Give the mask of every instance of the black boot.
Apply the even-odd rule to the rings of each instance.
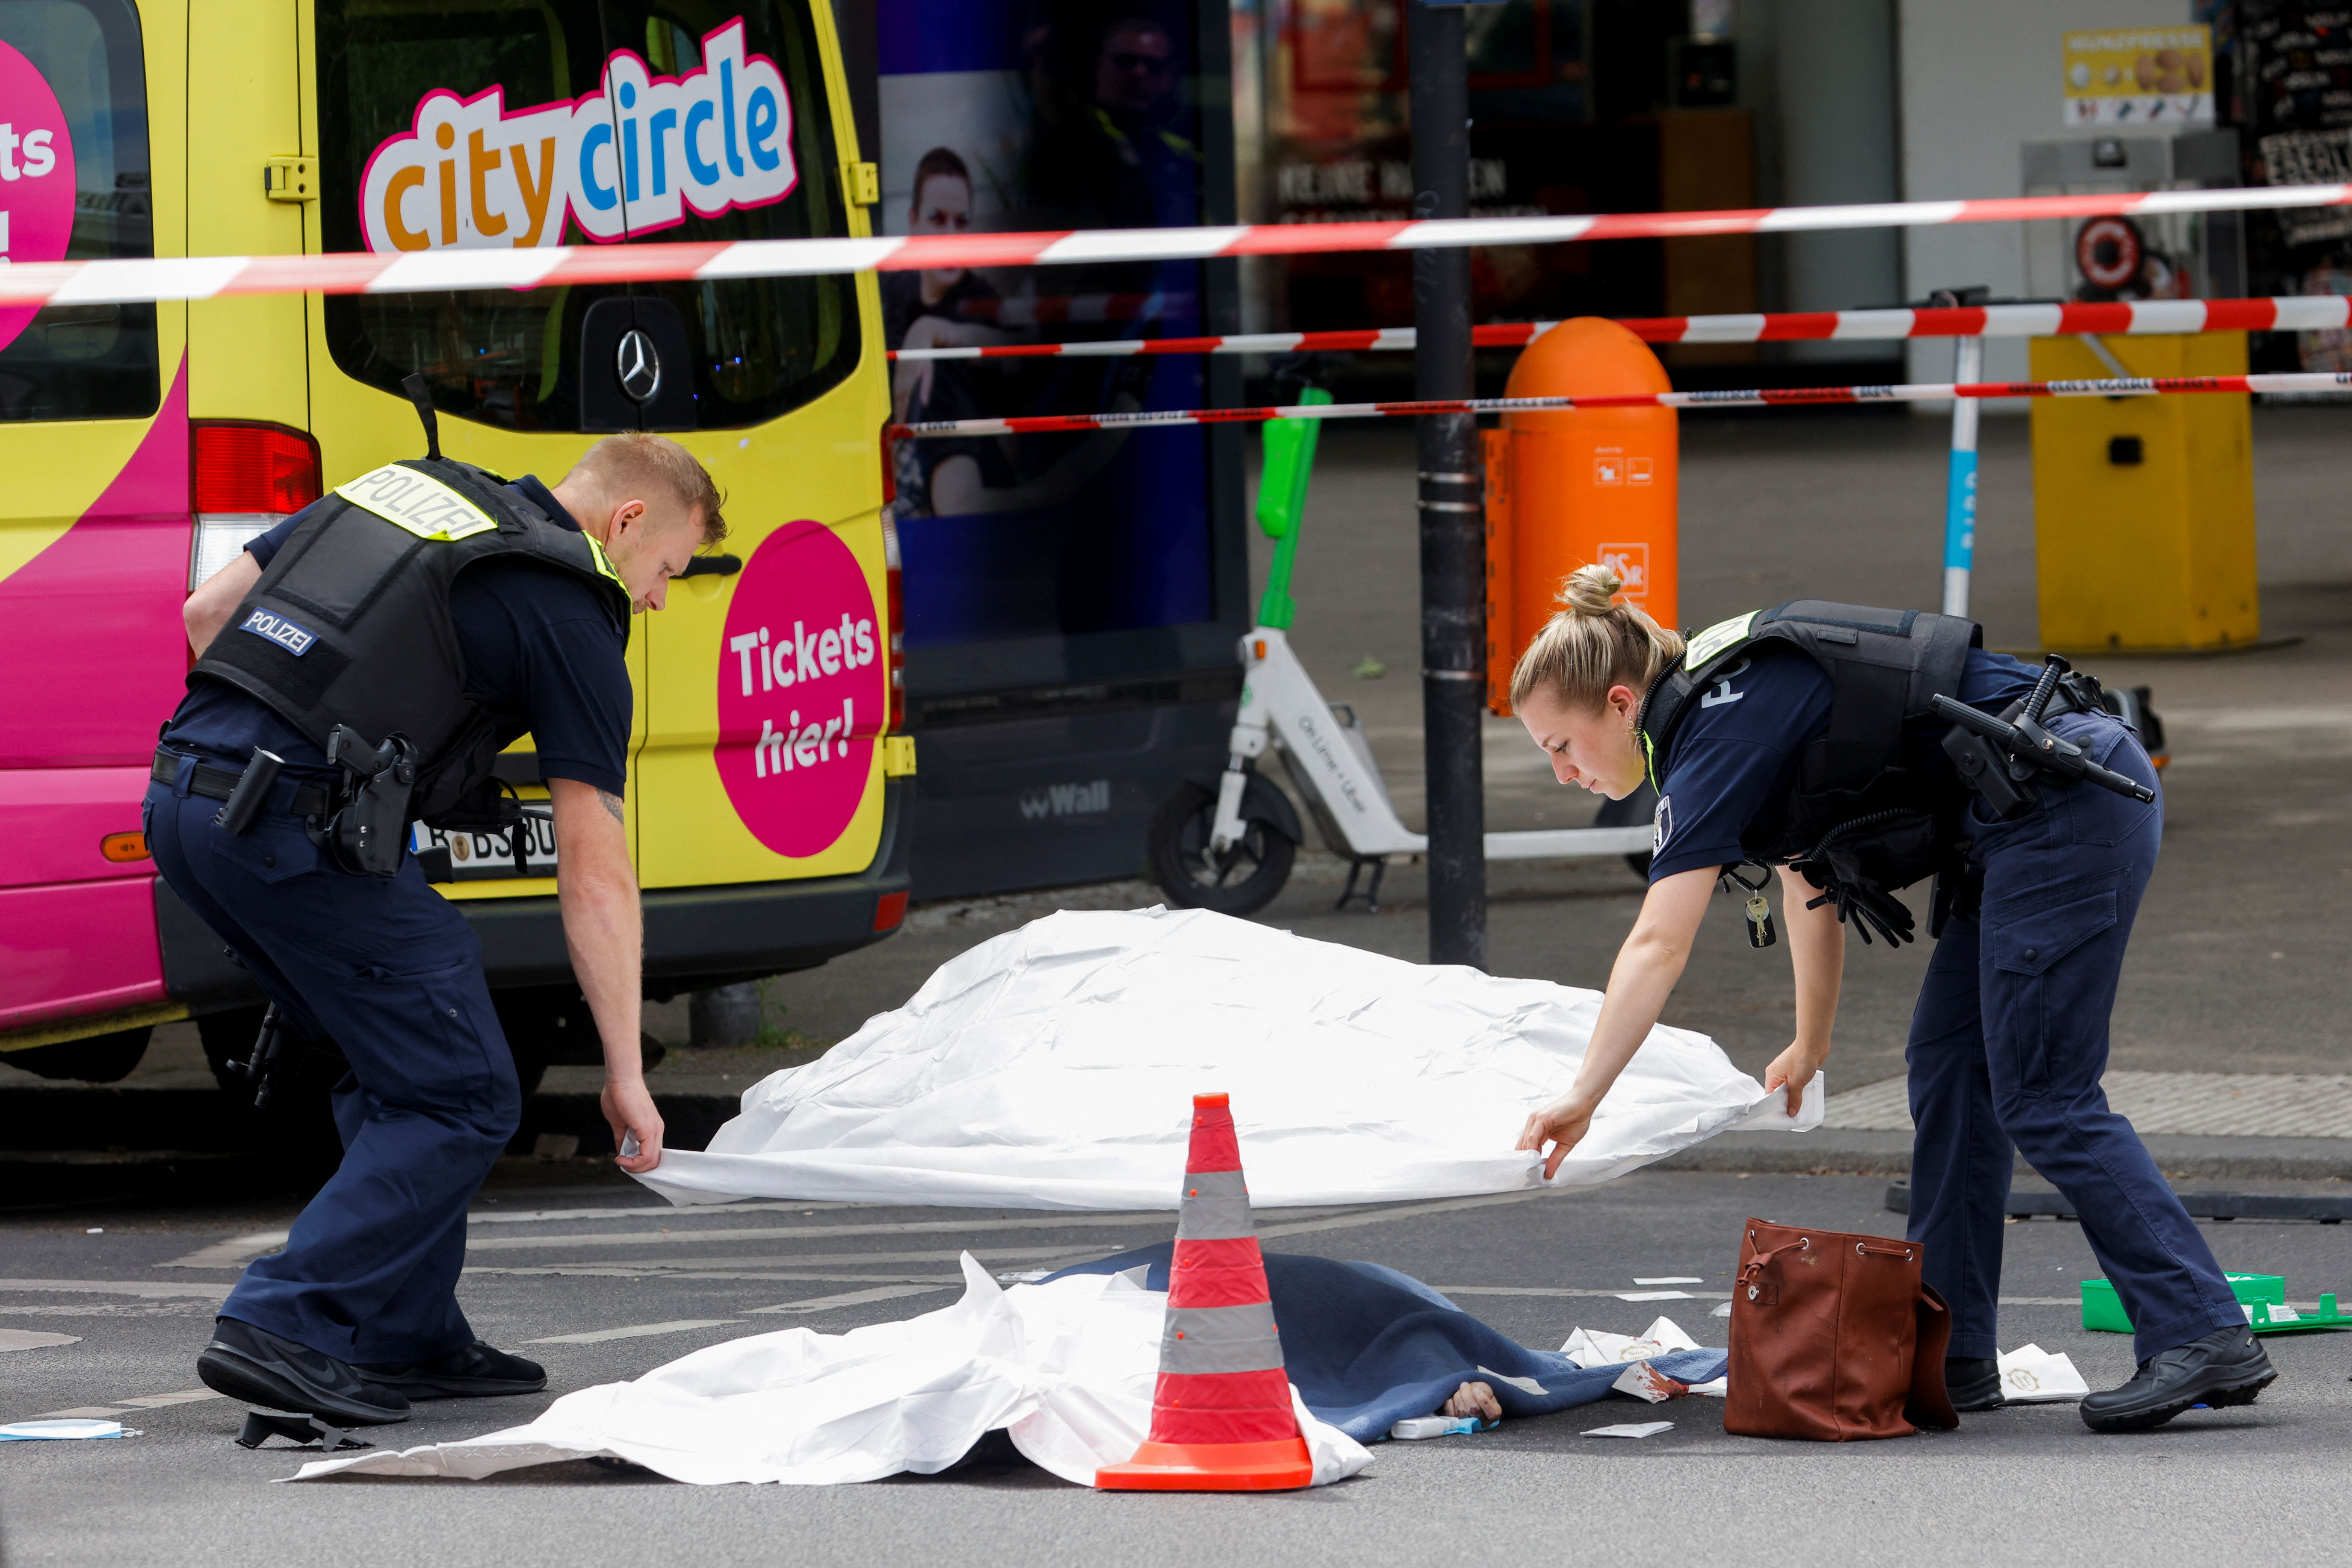
[[[1947,1357],[1943,1366],[1948,1394],[1955,1410],[1965,1413],[1997,1408],[2005,1403],[1998,1361],[1991,1358]]]
[[[2249,1330],[2219,1329],[2139,1363],[2136,1375],[2121,1387],[2090,1394],[2079,1405],[2085,1425],[2100,1432],[2140,1431],[2155,1427],[2199,1404],[2218,1407],[2251,1405],[2277,1374]]]
[[[547,1379],[541,1365],[477,1342],[466,1348],[431,1361],[411,1363],[374,1363],[357,1369],[371,1383],[409,1400],[520,1394],[543,1390]]]
[[[311,1415],[337,1427],[394,1424],[410,1418],[409,1401],[401,1394],[366,1380],[352,1366],[297,1342],[236,1319],[217,1318],[215,1337],[198,1360],[197,1370],[202,1383],[222,1394],[268,1409]]]

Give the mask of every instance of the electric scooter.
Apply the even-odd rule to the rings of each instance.
[[[1358,878],[1369,869],[1366,908],[1377,913],[1381,880],[1391,861],[1427,852],[1427,838],[1402,825],[1352,708],[1327,702],[1286,639],[1297,608],[1289,590],[1319,420],[1273,420],[1264,426],[1265,460],[1255,516],[1276,549],[1256,625],[1240,642],[1244,683],[1226,768],[1219,777],[1187,780],[1160,805],[1150,828],[1147,855],[1156,880],[1172,903],[1243,915],[1265,906],[1286,883],[1304,831],[1290,800],[1254,766],[1271,749],[1279,755],[1327,844],[1349,860],[1349,879],[1336,907],[1343,910],[1358,895]],[[1653,842],[1654,794],[1645,786],[1625,800],[1604,804],[1598,826],[1587,828],[1488,833],[1484,837],[1487,859],[1551,859],[1624,856],[1643,874]],[[1329,403],[1329,393],[1308,387],[1300,402]]]

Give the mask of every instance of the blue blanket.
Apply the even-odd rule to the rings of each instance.
[[[1549,1413],[1601,1399],[1623,1370],[1612,1365],[1585,1371],[1559,1353],[1524,1347],[1477,1320],[1418,1279],[1376,1264],[1268,1253],[1265,1261],[1288,1376],[1313,1414],[1361,1442],[1381,1439],[1400,1418],[1433,1414],[1464,1381],[1486,1381],[1509,1418]],[[1147,1287],[1165,1290],[1172,1244],[1159,1244],[1069,1268],[1054,1276],[1119,1273],[1148,1265]],[[1687,1384],[1723,1376],[1728,1355],[1722,1350],[1696,1350],[1652,1357],[1656,1370]]]

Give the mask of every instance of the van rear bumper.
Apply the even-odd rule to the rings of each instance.
[[[908,890],[914,778],[886,779],[883,824],[874,860],[865,871],[844,877],[643,891],[645,992],[658,1000],[686,992],[811,967],[882,939],[897,927],[875,930],[877,906],[886,896]],[[574,979],[555,898],[465,900],[458,904],[481,940],[485,974],[492,989],[570,983]],[[167,993],[197,1015],[257,1005],[264,999],[244,969],[229,960],[221,942],[158,877],[154,880],[158,932]]]

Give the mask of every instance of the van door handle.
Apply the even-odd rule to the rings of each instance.
[[[725,553],[713,556],[694,556],[678,577],[690,577],[705,575],[732,576],[740,573],[743,564],[741,558],[732,553]]]

